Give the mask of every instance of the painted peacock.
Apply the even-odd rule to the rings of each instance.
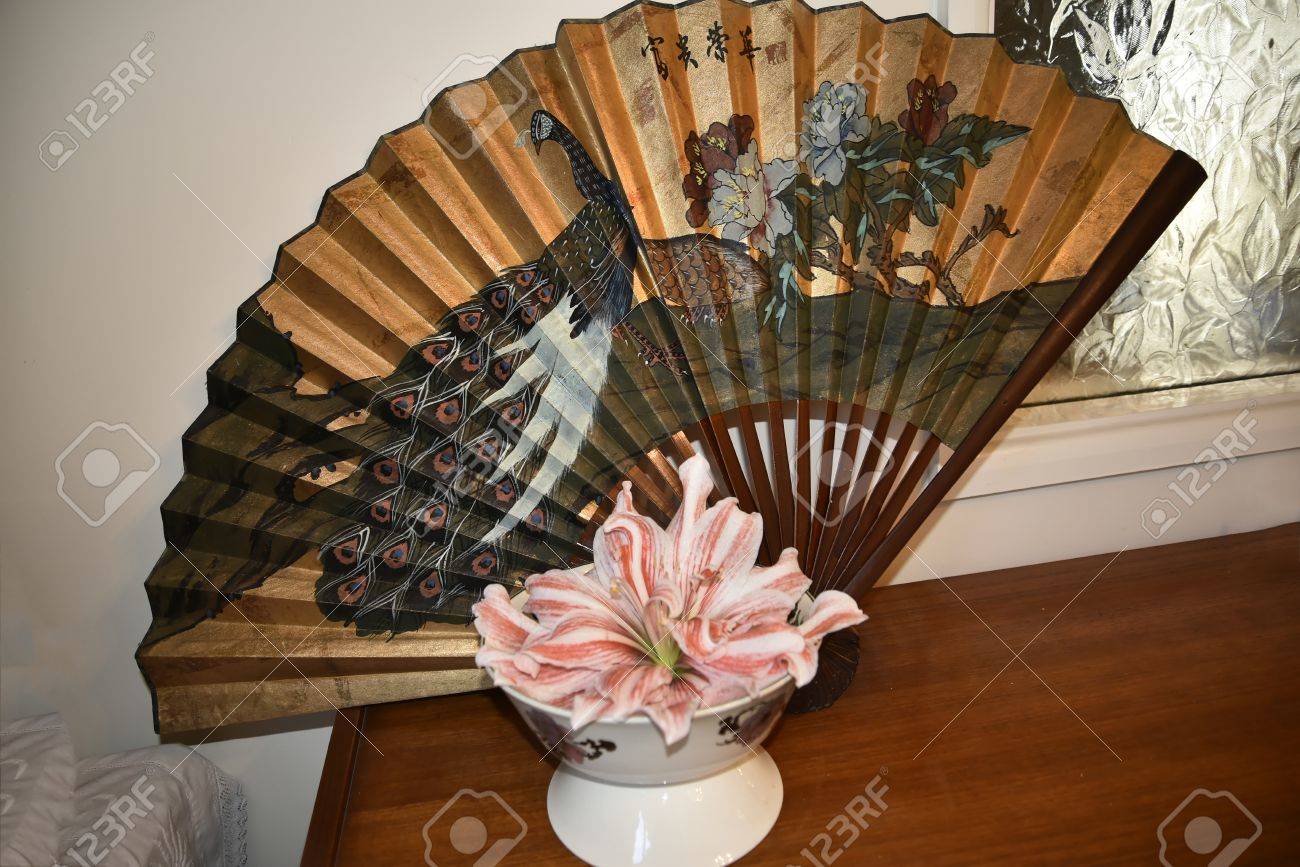
[[[415,346],[386,386],[376,392],[366,422],[381,439],[358,471],[364,474],[356,524],[332,536],[319,550],[324,572],[317,585],[317,599],[328,617],[353,622],[362,633],[402,632],[433,618],[461,619],[489,581],[515,585],[522,574],[591,558],[581,538],[583,528],[554,500],[563,485],[579,487],[565,493],[588,498],[600,496],[574,468],[597,410],[616,335],[630,341],[645,364],[662,365],[676,376],[684,374],[681,344],[662,345],[625,320],[632,307],[634,278],[640,258],[649,276],[649,292],[687,320],[725,317],[733,301],[761,293],[768,279],[741,244],[704,235],[663,240],[643,239],[619,186],[601,173],[577,137],[551,113],[540,109],[532,115],[529,134],[537,152],[550,140],[567,154],[575,185],[587,203],[536,260],[506,269],[472,299],[449,312],[440,331]]]

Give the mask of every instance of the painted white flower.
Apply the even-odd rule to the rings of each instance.
[[[845,145],[865,139],[869,132],[870,126],[866,114],[866,90],[860,84],[848,83],[833,86],[828,80],[821,84],[817,94],[805,103],[805,116],[800,138],[799,159],[807,163],[812,176],[831,184],[839,184],[843,179],[847,164]]]
[[[713,176],[717,184],[712,191],[709,203],[709,223],[722,228],[723,238],[746,242],[752,247],[769,256],[773,254],[776,241],[793,230],[793,218],[787,206],[776,197],[792,183],[797,173],[797,163],[792,160],[777,159],[764,164],[758,159],[756,143],[751,141],[746,152],[737,158],[734,170],[718,169]]]

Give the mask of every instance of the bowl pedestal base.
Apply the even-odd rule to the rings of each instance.
[[[734,862],[761,842],[774,825],[783,803],[783,787],[778,769],[766,751],[759,748],[740,763],[710,776],[682,783],[663,785],[616,784],[592,779],[562,763],[550,782],[547,799],[548,816],[555,833],[568,849],[587,863],[609,867],[633,865],[640,867],[683,867],[687,865],[725,865]]]

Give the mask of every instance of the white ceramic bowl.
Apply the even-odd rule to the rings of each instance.
[[[668,748],[660,732],[647,717],[638,715],[622,722],[593,722],[577,732],[571,731],[568,711],[531,699],[510,687],[502,687],[543,747],[577,772],[600,781],[637,785],[667,785],[713,775],[751,757],[778,721],[794,689],[793,679],[786,677],[766,687],[755,698],[743,697],[713,708],[702,708],[694,714],[688,735]]]
[[[731,863],[757,845],[774,825],[783,800],[783,787],[774,762],[760,746],[774,728],[795,688],[789,676],[769,685],[755,697],[746,697],[695,713],[687,736],[669,748],[653,722],[641,715],[622,722],[595,722],[571,732],[568,711],[530,699],[510,687],[502,688],[547,751],[561,760],[548,791],[548,816],[557,835],[574,854],[592,864],[649,867]]]

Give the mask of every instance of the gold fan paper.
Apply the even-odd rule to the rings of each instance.
[[[184,436],[185,476],[163,505],[167,548],[146,583],[155,620],[137,656],[154,692],[159,730],[173,731],[479,688],[468,608],[489,580],[518,588],[528,573],[591,560],[590,541],[620,480],[631,479],[639,508],[665,524],[677,505],[676,464],[697,450],[710,458],[722,491],[765,517],[764,561],[793,545],[818,589],[870,587],[968,463],[1204,179],[1195,163],[1133,129],[1118,104],[1074,95],[1056,69],[1013,63],[991,36],[953,36],[927,16],[884,22],[861,4],[815,12],[799,3],[703,0],[683,6],[631,5],[599,21],[564,22],[554,45],[515,53],[483,80],[444,90],[420,121],[382,137],[362,172],[328,191],[316,224],[282,246],[273,279],[239,309],[237,341],[208,372],[210,405]],[[838,679],[852,675],[849,650]]]

